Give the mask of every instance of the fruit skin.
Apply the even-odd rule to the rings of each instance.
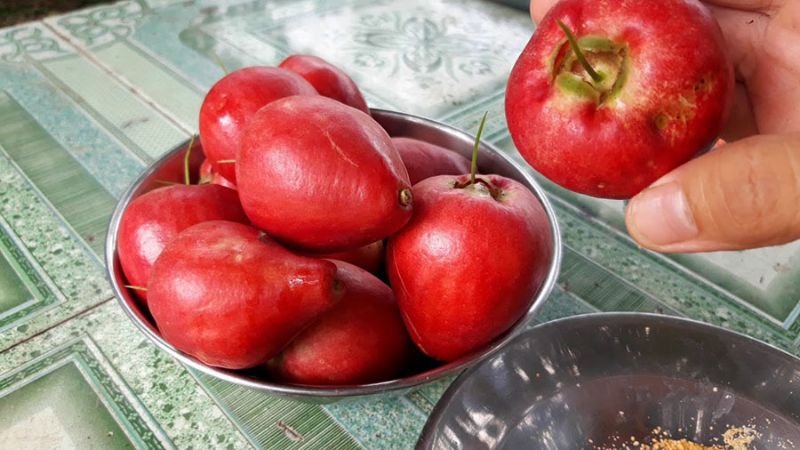
[[[209,221],[187,228],[166,247],[154,265],[149,284],[150,310],[163,338],[173,346],[209,365],[231,369],[243,369],[263,364],[276,355],[309,323],[334,305],[342,293],[336,278],[336,267],[332,262],[294,255],[253,227],[229,221]]]
[[[280,98],[295,95],[317,95],[316,90],[304,79],[293,72],[279,68],[258,66],[240,69],[230,73],[221,79],[209,90],[200,109],[199,122],[200,139],[207,158],[211,160],[216,170],[225,178],[236,184],[236,176],[234,164],[217,164],[216,161],[235,159],[242,131],[253,114],[265,105]]]
[[[502,334],[526,313],[547,272],[549,260],[553,252],[546,213],[537,199],[525,186],[513,180],[496,175],[482,175],[477,178],[484,181],[467,188],[454,187],[468,183],[469,175],[457,176],[439,176],[426,179],[414,186],[415,212],[411,222],[401,231],[389,239],[387,250],[387,272],[411,338],[424,353],[438,360],[451,361],[483,347]],[[493,197],[487,185],[496,192],[497,200]]]
[[[459,175],[469,173],[471,169],[471,164],[469,160],[449,149],[416,139],[403,137],[393,137],[392,140],[403,161],[408,172],[410,181],[413,185],[426,178],[439,175]]]
[[[322,95],[333,99],[369,114],[370,112],[366,102],[360,90],[355,83],[345,72],[321,58],[314,56],[297,54],[290,56],[280,63],[279,67],[295,72],[305,79]]]
[[[663,175],[713,144],[727,117],[731,106],[734,83],[733,71],[718,24],[707,9],[696,0],[671,0],[640,2],[565,0],[556,5],[542,21],[513,68],[508,83],[506,97],[506,115],[510,132],[517,147],[525,158],[535,169],[554,182],[571,190],[598,197],[625,198],[631,197]],[[611,95],[599,105],[594,99],[583,97],[574,90],[559,88],[550,65],[572,53],[555,19],[560,19],[579,38],[590,36],[605,38],[627,46],[627,76],[617,96]],[[590,52],[583,51],[596,68],[610,67]],[[585,79],[590,79],[584,70],[574,65],[575,72]]]
[[[337,267],[337,276],[343,282],[346,292],[340,302],[297,336],[278,358],[270,362],[269,370],[276,378],[286,382],[319,385],[337,385],[360,384],[391,380],[399,374],[412,352],[412,346],[405,329],[391,288],[371,274],[349,263],[332,260]]]
[[[373,274],[379,273],[383,267],[385,256],[385,245],[383,239],[370,244],[351,250],[339,252],[316,254],[309,254],[306,256],[343,261],[359,267]]]
[[[205,221],[222,219],[244,223],[248,222],[235,191],[215,184],[207,185],[173,185],[152,190],[134,199],[123,213],[118,232],[118,253],[121,265],[128,284],[136,286],[147,287],[148,279],[153,265],[165,246],[182,231],[191,226]],[[147,304],[148,292],[135,290],[136,295]]]
[[[235,184],[230,181],[219,173],[212,164],[212,163],[209,159],[205,159],[200,166],[199,171],[199,183],[202,184],[209,184],[207,183],[216,184],[226,187],[230,189],[236,190]]]
[[[246,213],[254,224],[282,242],[305,251],[330,252],[352,249],[383,239],[401,228],[411,216],[411,197],[407,172],[387,133],[367,114],[322,96],[295,96],[278,100],[264,107],[255,114],[243,134],[236,164],[239,195]]]

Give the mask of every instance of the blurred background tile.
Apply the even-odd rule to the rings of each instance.
[[[504,85],[510,69],[533,29],[526,11],[483,0],[335,1],[311,0],[203,1],[130,0],[56,14],[51,9],[43,20],[0,29],[0,350],[0,447],[20,436],[35,446],[123,448],[411,448],[430,410],[449,384],[449,379],[397,398],[373,402],[313,406],[259,394],[184,368],[138,333],[114,301],[104,275],[103,238],[111,211],[123,191],[144,167],[197,132],[197,112],[207,89],[227,71],[253,64],[275,65],[292,52],[314,53],[345,69],[361,85],[371,106],[425,115],[474,133],[484,111],[490,112],[484,137],[522,162],[509,136],[504,119]],[[760,250],[700,255],[662,256],[639,249],[625,233],[622,202],[598,200],[568,192],[537,176],[549,192],[559,215],[566,247],[559,283],[537,322],[596,311],[644,311],[686,316],[741,331],[798,354],[800,338],[800,243]],[[36,428],[49,430],[46,436],[28,431]]]

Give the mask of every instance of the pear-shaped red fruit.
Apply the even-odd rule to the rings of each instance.
[[[496,175],[480,175],[474,184],[469,183],[469,175],[457,176],[439,176],[426,179],[414,186],[415,213],[410,223],[401,231],[389,239],[387,250],[387,271],[406,325],[412,339],[423,352],[438,360],[451,361],[482,348],[506,331],[526,313],[547,272],[549,257],[552,253],[547,216],[539,201],[525,186],[511,179]]]
[[[327,252],[346,250],[369,244],[396,233],[411,217],[412,199],[407,172],[387,133],[367,114],[322,96],[293,96],[273,102],[256,112],[243,134],[236,164],[239,195],[246,214],[254,224],[282,242],[308,251]]]
[[[439,175],[459,175],[469,173],[471,168],[471,162],[455,152],[440,146],[416,139],[403,137],[393,137],[392,140],[404,163],[409,175],[409,179],[412,185],[426,178]]]
[[[508,80],[505,108],[509,131],[522,156],[540,173],[565,188],[588,195],[609,198],[629,198],[665,174],[711,146],[722,129],[732,104],[735,80],[723,35],[711,12],[698,0],[617,1],[565,0],[556,4],[541,22],[517,61]]]
[[[360,268],[345,262],[332,260],[336,264],[338,277],[344,283],[345,293],[340,302],[297,336],[278,358],[270,362],[269,369],[280,380],[300,384],[333,385],[362,384],[389,380],[397,376],[404,366],[412,352],[412,347],[404,326],[391,288],[374,276]]]
[[[121,219],[118,237],[118,253],[121,265],[128,284],[141,287],[147,287],[148,279],[153,265],[165,246],[183,230],[195,224],[211,220],[226,220],[246,223],[248,222],[235,191],[215,184],[207,185],[177,185],[162,187],[146,193],[134,199],[126,209]],[[136,290],[136,296],[147,302],[147,291]]]
[[[235,184],[237,179],[234,164],[218,163],[218,161],[229,161],[235,159],[242,131],[253,114],[265,105],[280,98],[295,95],[317,95],[316,90],[304,79],[295,73],[278,68],[257,66],[240,69],[230,73],[218,81],[208,92],[201,106],[199,118],[199,130],[201,142],[206,155],[221,175]]]
[[[333,99],[369,114],[369,109],[361,92],[355,83],[345,72],[321,58],[315,56],[298,54],[289,56],[278,67],[295,72],[304,78],[317,90],[319,94]]]
[[[359,267],[375,275],[382,270],[385,257],[385,245],[383,240],[381,240],[352,250],[337,252],[317,254],[307,254],[310,256],[320,258],[344,261]]]
[[[263,364],[276,355],[308,324],[335,304],[341,294],[341,287],[336,279],[336,266],[329,261],[297,256],[284,248],[253,227],[229,221],[209,221],[187,228],[166,247],[154,265],[149,284],[149,306],[162,337],[176,348],[209,365],[231,369],[243,369]]]

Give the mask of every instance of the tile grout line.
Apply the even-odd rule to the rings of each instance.
[[[109,75],[112,79],[119,83],[126,88],[138,99],[163,117],[170,123],[175,126],[181,131],[191,136],[196,134],[195,130],[186,125],[171,113],[156,103],[156,102],[145,95],[135,86],[129,81],[102,62],[93,54],[87,49],[77,44],[69,37],[53,26],[43,20],[38,21],[49,30],[76,50],[77,53]]]
[[[785,330],[782,325],[783,322],[760,310],[739,296],[720,286],[715,282],[700,274],[693,271],[669,257],[647,251],[636,254],[650,259],[658,264],[675,269],[680,273],[698,282],[693,284],[703,290],[715,293],[722,298],[726,297],[754,313],[751,317],[781,329]],[[606,223],[594,216],[589,216],[583,223],[593,225],[621,240],[621,244],[638,247],[630,236],[610,224]],[[548,198],[554,203],[568,210],[573,214],[581,216],[583,212],[580,207],[575,205],[555,194],[547,191]],[[616,273],[607,268],[610,272]]]
[[[17,342],[16,342],[1,350],[0,353],[4,353],[11,350],[20,345],[28,342],[39,336],[44,334],[63,324],[72,320],[79,316],[92,311],[106,304],[110,301],[115,300],[116,296],[112,295],[111,297],[102,300],[95,304],[71,314],[66,317],[51,324],[45,328]]]
[[[206,383],[202,381],[199,374],[186,364],[174,358],[172,359],[180,366],[181,366],[202,392],[204,392],[211,402],[218,407],[224,417],[243,438],[250,444],[253,449],[263,449],[255,436],[240,423],[235,414],[226,407],[216,393],[214,393]]]

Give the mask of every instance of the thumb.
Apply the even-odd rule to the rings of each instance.
[[[627,208],[626,222],[630,235],[644,247],[661,252],[696,252],[745,249],[785,243],[800,238],[800,136],[759,135],[728,144],[689,162],[662,178],[632,199]]]

